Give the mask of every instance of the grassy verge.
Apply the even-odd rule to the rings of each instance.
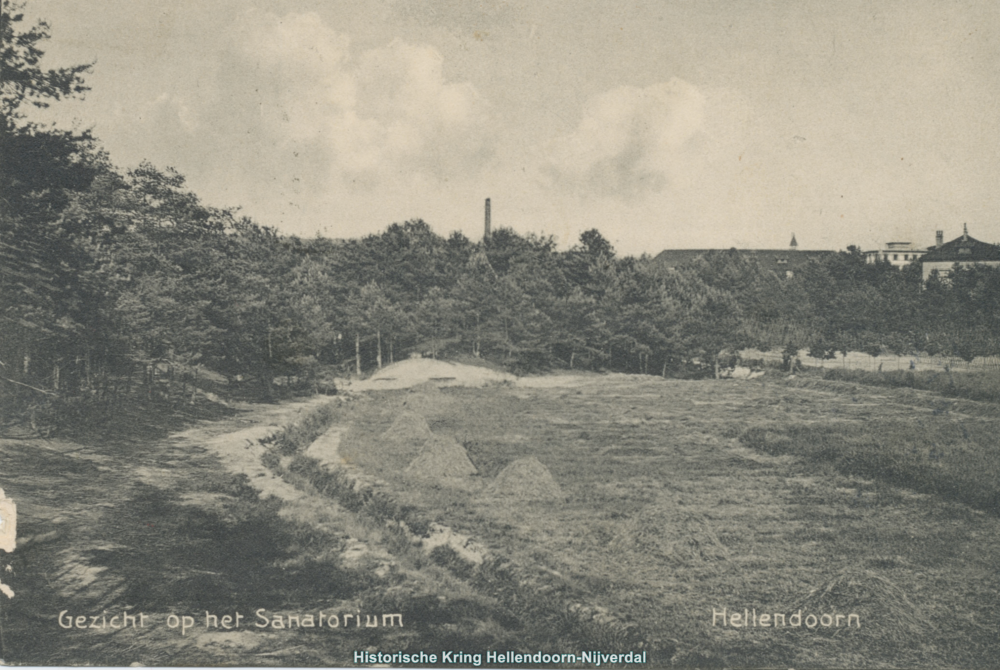
[[[306,415],[297,421],[284,427],[272,437],[261,442],[266,446],[270,445],[279,455],[292,455],[305,448],[321,435],[327,431],[337,418],[337,407],[332,402],[310,410]]]
[[[1000,403],[1000,376],[990,373],[963,372],[955,374],[937,371],[900,371],[870,372],[859,370],[830,368],[816,371],[823,379],[894,388],[908,388],[934,392],[944,396],[996,403]]]
[[[793,424],[751,428],[742,433],[739,440],[747,446],[772,455],[791,454],[831,463],[843,474],[859,476],[906,487],[924,493],[938,494],[1000,516],[1000,454],[993,424],[970,421],[931,425],[895,420],[854,423]]]

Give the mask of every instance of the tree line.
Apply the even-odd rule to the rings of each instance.
[[[789,279],[761,266],[754,256],[732,250],[709,253],[680,268],[667,269],[650,257],[620,256],[598,230],[586,231],[574,247],[559,251],[553,239],[502,228],[477,243],[458,233],[441,237],[422,219],[392,224],[383,233],[345,240],[287,237],[234,211],[205,206],[176,171],[145,163],[127,171],[116,167],[90,132],[68,131],[31,122],[28,111],[84,92],[87,65],[46,71],[39,64],[49,27],[43,23],[22,30],[18,4],[3,0],[3,59],[0,185],[0,405],[15,413],[46,402],[113,403],[125,398],[174,397],[220,377],[265,399],[277,395],[276,382],[293,380],[315,389],[322,371],[359,375],[414,353],[434,357],[468,356],[494,362],[518,373],[564,367],[668,375],[714,374],[743,348],[800,350],[828,358],[848,350],[943,353],[967,358],[996,353],[1000,271],[983,267],[954,272],[947,282],[933,278],[924,285],[915,266],[900,271],[884,263],[866,264],[856,248],[811,262]]]

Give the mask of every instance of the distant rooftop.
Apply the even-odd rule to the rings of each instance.
[[[977,240],[968,235],[966,226],[962,236],[940,246],[929,250],[920,260],[925,263],[932,262],[973,262],[1000,261],[1000,246]]]

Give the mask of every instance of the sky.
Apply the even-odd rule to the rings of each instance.
[[[585,229],[597,228],[623,254],[655,253],[666,248],[786,248],[794,233],[800,249],[874,248],[892,240],[931,246],[937,229],[953,240],[967,223],[973,238],[1000,242],[1000,2],[951,0],[736,0],[533,1],[511,0],[106,0],[27,0],[26,18],[44,18],[52,25],[45,66],[95,62],[84,100],[58,102],[48,117],[62,125],[92,128],[116,164],[127,169],[145,160],[177,169],[206,204],[233,208],[288,235],[348,238],[379,232],[394,222],[421,218],[442,236],[459,230],[475,241],[482,237],[484,200],[491,197],[493,226],[554,237],[562,249],[574,244]]]

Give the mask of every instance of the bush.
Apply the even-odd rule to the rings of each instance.
[[[335,419],[335,408],[333,404],[324,404],[309,413],[302,419],[286,427],[269,439],[262,440],[262,444],[269,444],[281,455],[292,455],[307,447],[330,427]]]

